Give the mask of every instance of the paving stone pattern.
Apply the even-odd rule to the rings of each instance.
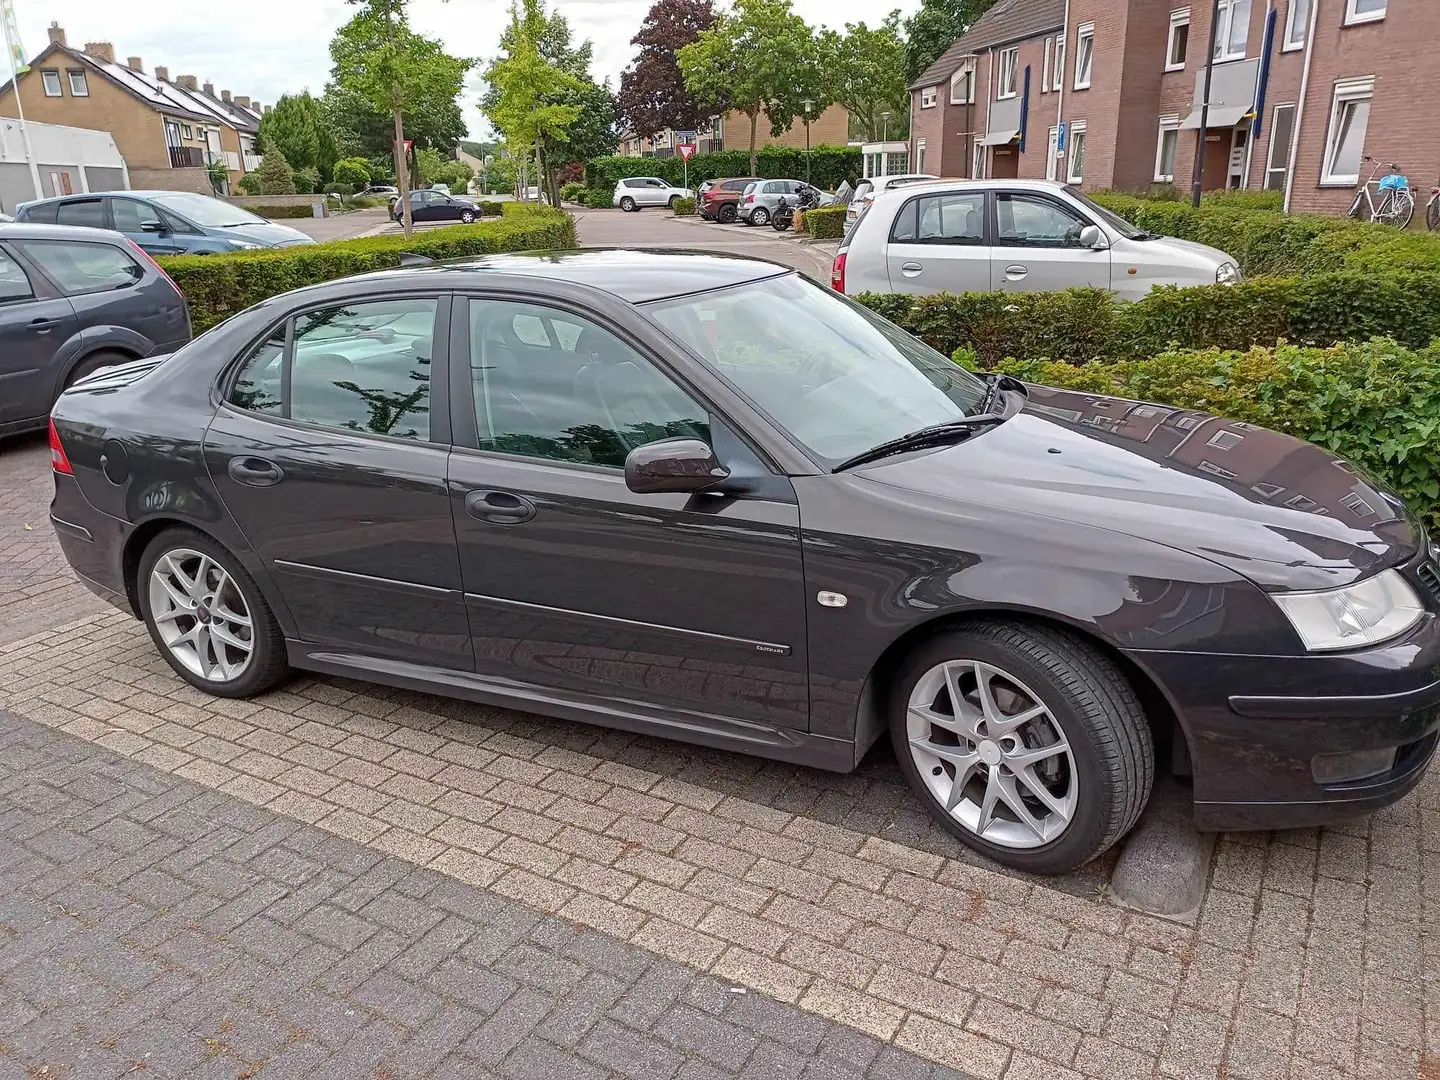
[[[966,1080],[963,1076],[845,1027],[707,976],[611,937],[234,798],[9,714],[0,714],[0,1022],[0,1077],[355,1077],[658,1078],[840,1078]]]
[[[103,613],[0,648],[0,706],[149,766],[476,888],[497,904],[507,900],[608,936],[932,1061],[982,1078],[1286,1080],[1435,1077],[1440,1045],[1435,919],[1440,891],[1440,784],[1433,775],[1416,794],[1381,815],[1328,830],[1221,838],[1201,919],[1192,928],[1123,911],[1096,895],[1079,896],[784,807],[784,800],[741,798],[690,765],[716,755],[589,728],[341,680],[300,678],[252,703],[207,699],[173,677],[137,623]],[[300,947],[363,956],[373,929],[341,903],[320,904],[289,922],[254,909],[248,914],[306,936]],[[284,899],[261,869],[214,875],[215,895],[240,908]],[[671,1058],[619,1065],[625,1076],[665,1075]],[[61,812],[65,800],[51,796],[39,822]],[[619,1045],[608,1027],[591,1047]]]

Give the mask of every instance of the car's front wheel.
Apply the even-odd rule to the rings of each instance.
[[[632,197],[626,196],[620,200],[620,208],[625,212],[632,212],[637,209],[637,205]]]
[[[461,212],[459,219],[463,224],[471,224],[477,219],[474,211],[466,210]]]
[[[288,668],[283,636],[267,603],[246,571],[230,553],[207,536],[179,526],[160,533],[146,548],[139,562],[136,590],[143,618],[158,649],[173,669],[190,684],[212,695],[239,698],[261,693],[282,679]]]
[[[1134,689],[1124,674],[1097,648],[1067,632],[1017,623],[974,621],[924,642],[903,664],[892,687],[890,727],[896,753],[908,781],[941,825],[968,845],[1000,863],[1032,873],[1060,873],[1076,868],[1104,852],[1130,830],[1147,802],[1154,779],[1153,738]]]
[[[718,213],[718,220],[724,224],[732,224],[736,219],[739,211],[734,203],[725,203],[720,209]]]

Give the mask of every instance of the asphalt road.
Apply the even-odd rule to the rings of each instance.
[[[785,264],[823,281],[828,281],[835,244],[798,241],[792,234],[780,234],[769,228],[753,228],[740,224],[723,225],[694,218],[676,218],[665,209],[652,209],[630,214],[617,210],[574,210],[580,246],[625,246],[659,248],[682,248],[717,251],[767,259]]]

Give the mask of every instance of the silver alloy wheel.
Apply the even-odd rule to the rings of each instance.
[[[953,660],[934,666],[918,680],[907,704],[907,738],[916,768],[932,794],[955,821],[980,838],[999,847],[1024,850],[1055,841],[1071,823],[1078,803],[1078,777],[1074,758],[1062,729],[1042,700],[1021,681],[998,667],[973,660]]]
[[[156,562],[150,576],[148,594],[151,617],[164,645],[186,669],[201,678],[215,682],[231,682],[245,673],[252,659],[254,646],[253,621],[243,596],[230,575],[212,557],[193,549],[175,548],[162,555]]]

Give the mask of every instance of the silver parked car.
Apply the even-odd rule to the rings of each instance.
[[[834,203],[834,197],[803,181],[787,179],[773,179],[754,182],[747,186],[738,203],[738,218],[747,224],[759,226],[768,225],[781,198],[785,198],[789,205],[794,206],[801,193],[808,190],[816,192],[819,207]]]
[[[694,192],[689,189],[677,187],[658,177],[631,177],[620,180],[617,184],[612,199],[612,205],[628,212],[637,211],[647,206],[674,206],[677,201],[683,198],[694,198]]]
[[[927,174],[894,174],[886,176],[867,177],[859,181],[848,205],[844,226],[847,230],[852,227],[859,215],[874,199],[881,192],[893,186],[918,182],[938,180],[940,178]]]
[[[1138,300],[1158,284],[1195,285],[1238,282],[1242,276],[1236,262],[1223,251],[1190,241],[1162,237],[1139,229],[1069,187],[1048,181],[995,180],[987,181],[947,181],[897,186],[876,197],[843,240],[834,262],[832,285],[843,293],[886,292],[1045,291],[1087,286],[1109,289],[1123,300]]]

